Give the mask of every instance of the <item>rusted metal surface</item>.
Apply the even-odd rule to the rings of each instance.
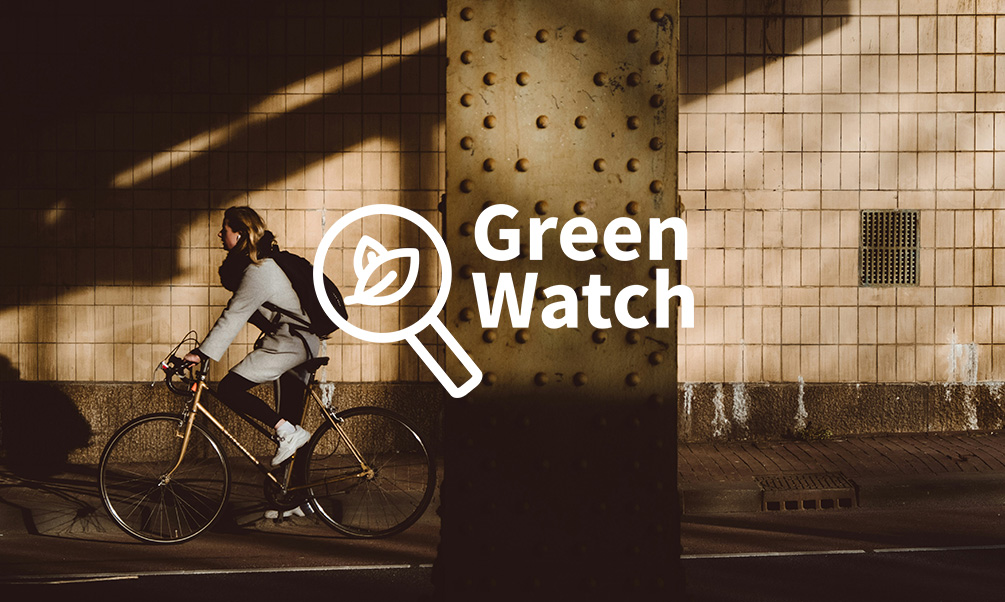
[[[481,396],[548,393],[607,397],[612,391],[632,397],[663,395],[675,379],[675,329],[649,327],[633,333],[613,318],[613,297],[627,285],[655,286],[652,269],[672,267],[672,236],[665,234],[663,260],[649,260],[648,219],[676,216],[676,100],[673,20],[648,3],[630,2],[611,6],[565,0],[547,3],[493,2],[451,3],[448,18],[446,237],[458,274],[446,315],[458,337],[475,356],[493,384],[477,393]],[[529,340],[504,319],[491,335],[469,316],[478,309],[471,273],[485,273],[488,286],[496,285],[500,273],[513,273],[516,292],[521,293],[525,273],[538,273]],[[541,324],[540,313],[554,298],[543,298],[543,289],[560,283],[576,289],[587,285],[595,273],[612,293],[601,305],[601,314],[613,322],[608,330],[590,324],[586,302],[580,304],[578,328],[547,329]],[[515,218],[498,217],[489,225],[490,239],[502,246],[495,233],[501,228],[520,228],[521,257],[501,263],[484,257],[475,246],[474,225],[487,204],[509,204],[520,211]],[[604,227],[617,217],[632,217],[643,231],[636,261],[619,261],[605,254],[602,243]],[[576,246],[587,252],[593,246],[601,256],[583,262],[570,260],[560,247],[559,229],[572,218],[588,218],[598,229],[598,243]],[[557,218],[557,228],[542,235],[541,259],[532,259],[529,220]],[[652,291],[629,304],[632,316],[646,318],[656,307]],[[651,363],[652,353],[662,354],[666,362]]]
[[[445,411],[445,469],[442,540],[436,573],[439,591],[450,600],[556,599],[558,595],[584,598],[631,594],[632,599],[666,599],[679,585],[679,519],[676,488],[676,317],[665,329],[654,326],[657,270],[668,270],[671,285],[678,279],[671,233],[661,239],[662,260],[650,259],[649,219],[676,217],[677,57],[677,6],[633,0],[609,4],[582,1],[450,0],[447,5],[447,187],[444,231],[456,274],[443,320],[485,373],[483,383],[464,399],[448,401]],[[519,300],[529,273],[538,277],[526,300],[533,303],[528,324],[512,324],[507,308],[498,324],[484,324],[475,284],[483,276],[487,291],[501,296],[501,278],[511,277]],[[519,256],[505,261],[491,260],[476,244],[478,219],[486,209],[503,203],[517,209],[515,217],[496,217],[487,228],[489,242],[503,250],[502,227],[519,230]],[[619,262],[603,244],[604,228],[616,218],[632,218],[641,228],[637,259]],[[557,297],[544,289],[564,284],[579,295],[576,327],[548,328],[542,319]],[[638,284],[650,290],[627,305],[632,317],[650,319],[647,327],[629,328],[616,319],[613,302],[619,290]],[[597,242],[562,249],[560,229],[574,218],[587,218],[597,227]],[[543,232],[539,248],[531,236],[530,220],[555,217],[557,228]],[[611,289],[591,310],[590,276]],[[577,262],[568,255],[593,250],[598,256]],[[611,320],[610,327],[591,323],[590,313]],[[632,250],[623,243],[614,252]]]

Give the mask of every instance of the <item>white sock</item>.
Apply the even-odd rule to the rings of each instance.
[[[283,423],[276,428],[277,435],[282,438],[285,438],[294,432],[296,427],[288,421],[284,421]]]

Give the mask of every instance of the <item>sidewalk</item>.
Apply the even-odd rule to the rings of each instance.
[[[937,506],[959,504],[1000,504],[1005,502],[1005,434],[982,432],[965,433],[899,434],[876,436],[850,436],[817,441],[764,441],[683,443],[679,445],[679,488],[685,514],[836,508],[848,506],[871,507]]]
[[[995,505],[1005,503],[1005,433],[974,432],[970,433],[905,434],[842,437],[818,441],[759,441],[680,443],[678,449],[678,485],[685,514],[803,510],[849,507],[933,507],[957,505]],[[105,514],[98,493],[94,467],[71,467],[72,472],[42,481],[24,481],[0,467],[0,534],[27,530],[50,535],[66,533],[89,534],[120,533]],[[242,527],[270,531],[275,529],[330,532],[312,519],[276,522],[262,518],[265,508],[259,475],[237,471],[231,498],[233,520]]]

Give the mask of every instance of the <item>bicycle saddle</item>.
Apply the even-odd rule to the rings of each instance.
[[[327,365],[329,361],[329,357],[319,357],[310,359],[295,367],[294,370],[303,370],[310,373],[314,373],[321,367]]]

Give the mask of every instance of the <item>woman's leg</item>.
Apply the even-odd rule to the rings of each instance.
[[[279,445],[276,456],[272,460],[273,466],[278,465],[291,456],[310,439],[310,433],[298,425],[300,418],[280,424],[282,417],[265,402],[246,391],[256,384],[232,372],[227,374],[221,382],[218,391],[220,398],[230,407],[236,411],[256,419],[269,427],[276,428]]]
[[[218,390],[221,400],[230,408],[253,418],[261,422],[269,428],[275,428],[281,417],[269,404],[247,391],[257,384],[231,371],[221,380]]]
[[[298,376],[291,372],[286,372],[279,378],[280,402],[277,408],[279,415],[284,419],[293,424],[302,424],[305,401],[306,385]]]

